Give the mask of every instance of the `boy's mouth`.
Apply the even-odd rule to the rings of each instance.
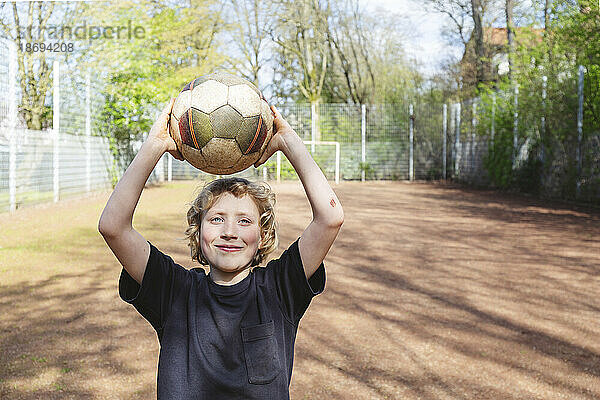
[[[216,245],[214,246],[221,250],[227,252],[232,252],[239,251],[243,248],[239,246],[229,245]]]

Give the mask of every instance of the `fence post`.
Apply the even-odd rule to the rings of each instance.
[[[461,154],[460,145],[461,147],[460,141],[461,119],[461,102],[455,104],[455,163],[455,176],[459,176],[460,162]]]
[[[577,123],[578,139],[576,152],[577,164],[577,174],[576,194],[576,198],[579,198],[581,193],[582,160],[581,147],[582,143],[583,113],[583,102],[584,98],[583,96],[585,67],[580,64],[578,72],[578,106]]]
[[[336,153],[336,165],[335,180],[336,184],[339,184],[340,170],[340,145],[337,141],[335,145]]]
[[[449,127],[448,127],[450,135],[454,133],[455,131],[455,104],[450,104],[449,109]],[[455,160],[456,155],[454,145],[454,141],[452,140],[450,152],[451,152],[450,159],[452,168],[454,166]]]
[[[447,104],[443,104],[443,146],[442,153],[443,175],[442,173],[443,179],[446,179],[446,171],[447,167],[446,163],[447,163],[446,157],[447,149]]]
[[[366,178],[365,166],[366,160],[366,105],[362,103],[361,108],[361,160],[362,164],[361,179],[364,182]]]
[[[317,128],[316,115],[317,110],[316,109],[317,104],[313,102],[311,102],[311,142],[312,140],[311,149],[311,153],[312,155],[315,151],[315,144],[317,139],[316,136],[316,132]]]
[[[491,139],[492,147],[494,146],[495,128],[495,118],[496,98],[496,93],[494,92],[492,96],[492,106],[491,135]]]
[[[85,122],[86,144],[86,192],[91,192],[91,89],[90,74],[89,69],[86,75],[86,109],[85,113],[86,117]]]
[[[513,135],[513,145],[512,168],[514,169],[516,166],[516,161],[518,142],[518,101],[519,89],[517,84],[515,84],[514,91],[514,112]]]
[[[267,181],[268,177],[268,173],[266,165],[263,165],[262,171],[263,175],[263,181]]]
[[[165,155],[163,155],[158,161],[155,169],[157,174],[157,178],[160,183],[162,183],[165,181],[164,170],[164,163]]]
[[[9,79],[8,96],[9,105],[8,114],[9,146],[9,196],[10,206],[9,210],[12,212],[16,210],[16,155],[17,150],[16,141],[16,120],[17,114],[16,91],[16,76],[17,72],[16,59],[16,47],[14,43],[10,42],[9,45],[9,72],[8,81]]]
[[[476,173],[474,166],[475,162],[475,152],[476,144],[475,140],[476,134],[475,134],[477,123],[476,116],[477,108],[477,104],[474,98],[472,105],[472,109],[471,132],[471,159],[470,164],[471,162],[471,171],[474,177]]]
[[[53,162],[53,182],[54,202],[59,201],[59,159],[60,121],[60,77],[59,62],[54,60],[53,65],[53,137],[54,141]]]
[[[410,104],[409,109],[410,118],[409,121],[409,140],[410,144],[409,151],[409,179],[410,181],[414,180],[414,133],[413,135],[414,125],[413,104]]]
[[[541,139],[541,161],[543,165],[545,161],[545,143],[544,143],[546,135],[546,107],[547,85],[547,76],[543,75],[542,78],[542,100],[543,114],[541,118],[541,133],[540,131]]]
[[[276,175],[276,179],[278,183],[280,182],[281,178],[281,153],[279,150],[277,153],[277,158]]]
[[[168,158],[168,163],[167,170],[168,168],[167,175],[168,175],[167,178],[170,183],[172,180],[172,172],[173,156],[169,155]]]

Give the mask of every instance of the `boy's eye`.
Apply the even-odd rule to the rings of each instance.
[[[224,220],[221,217],[217,216],[214,217],[210,219],[212,220],[209,221],[214,222],[221,222]]]
[[[246,218],[242,218],[240,222],[242,222],[244,224],[251,224],[252,222],[252,221]]]

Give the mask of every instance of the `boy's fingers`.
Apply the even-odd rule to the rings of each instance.
[[[271,105],[270,107],[272,112],[274,116],[277,116],[278,112],[279,113],[277,109],[276,110],[275,106]]]
[[[174,104],[175,98],[171,98],[169,102],[167,102],[167,103],[162,111],[162,115],[163,114],[169,115],[170,114]]]
[[[256,168],[264,163],[269,159],[272,154],[271,153],[267,147],[257,162],[255,162],[254,167]]]
[[[254,167],[257,168],[267,160],[264,160],[264,152],[263,154],[260,158],[259,160],[254,163]]]
[[[284,118],[283,118],[280,112],[274,107],[276,106],[270,106],[272,111],[274,115],[273,123],[275,126],[275,132],[289,124],[287,122]]]
[[[168,152],[175,158],[181,161],[184,161],[184,159],[180,152],[177,150],[172,150]]]

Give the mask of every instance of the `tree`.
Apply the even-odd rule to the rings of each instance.
[[[482,14],[483,12],[480,0],[471,0],[473,24],[474,26],[472,34],[475,38],[475,53],[476,57],[475,61],[476,65],[476,86],[483,82],[485,80],[484,73],[484,69],[483,65],[485,56],[484,51],[482,20]]]
[[[301,96],[317,108],[316,119],[316,140],[320,140],[320,133],[318,121],[318,106],[321,101],[323,87],[329,64],[328,34],[331,11],[329,0],[281,0],[276,3],[281,12],[276,25],[270,34],[276,45],[277,61],[281,66],[280,75],[285,75],[285,79],[290,79]]]
[[[106,81],[102,92],[106,99],[102,113],[103,133],[109,137],[112,151],[119,168],[127,166],[133,156],[133,143],[141,138],[149,130],[160,107],[178,94],[178,90],[195,77],[211,72],[225,61],[225,56],[220,52],[217,34],[223,25],[222,5],[215,2],[193,0],[189,1],[177,0],[168,4],[148,0],[111,3],[99,13],[97,8],[89,8],[90,24],[101,26],[127,26],[128,21],[134,20],[139,26],[144,27],[144,34],[124,40],[96,40],[90,49],[86,68],[92,70]],[[208,25],[197,21],[212,21]]]
[[[269,12],[272,8],[269,0],[230,0],[230,11],[233,22],[230,29],[231,38],[231,46],[237,50],[241,56],[234,56],[228,61],[231,69],[237,72],[252,82],[261,89],[259,78],[261,71],[268,61],[267,54],[265,51],[268,44],[268,32],[272,30],[273,22]]]
[[[506,23],[507,35],[507,40],[508,44],[507,49],[509,68],[509,79],[512,79],[513,66],[514,42],[514,31],[513,12],[514,4],[513,0],[506,0],[505,3]]]
[[[480,83],[490,80],[488,69],[484,67],[491,62],[489,55],[491,47],[486,42],[483,34],[485,27],[493,26],[498,19],[502,8],[498,7],[497,0],[426,0],[427,6],[430,10],[444,14],[450,22],[444,33],[450,45],[460,44],[463,48],[463,60],[459,62],[460,66],[460,76],[456,77],[457,86],[462,86],[464,91],[470,96],[475,94]]]
[[[347,0],[333,4],[334,9],[328,31],[328,39],[331,67],[325,83],[331,101],[349,101],[356,104],[365,104],[373,98],[376,84],[373,62],[375,44],[372,32],[377,22],[374,18],[360,9],[360,3],[356,0]]]
[[[328,19],[330,12],[328,2],[324,7],[320,0],[282,0],[276,3],[282,11],[277,24],[271,32],[271,37],[277,45],[276,51],[283,73],[294,82],[301,95],[312,104],[320,102],[323,85],[328,66],[329,51],[327,45]]]
[[[61,4],[57,5],[53,2],[44,2],[38,1],[18,4],[13,1],[9,10],[6,2],[0,3],[0,25],[3,37],[7,38],[13,42],[16,48],[18,71],[17,75],[21,91],[21,98],[20,111],[29,129],[38,130],[48,126],[51,120],[50,108],[45,105],[52,79],[52,59],[47,58],[47,51],[33,51],[31,46],[46,43],[49,22],[61,22],[68,25],[78,13],[78,5]]]

